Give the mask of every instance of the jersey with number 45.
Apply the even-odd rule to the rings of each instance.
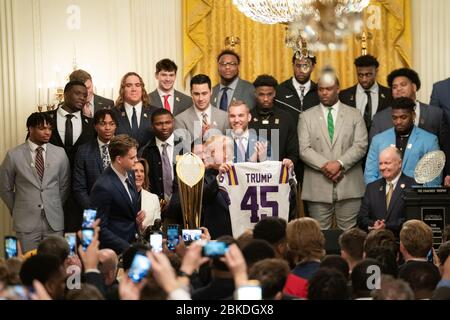
[[[237,239],[246,229],[253,229],[254,225],[262,219],[269,217],[279,217],[288,220],[289,212],[289,194],[290,190],[289,179],[292,178],[288,168],[278,161],[266,161],[257,163],[249,162],[233,164],[232,169],[225,174],[218,176],[219,186],[228,193],[230,201],[229,209],[233,233],[233,237]]]

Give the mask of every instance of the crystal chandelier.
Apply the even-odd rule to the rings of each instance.
[[[286,45],[297,51],[303,51],[302,43],[307,42],[310,50],[336,50],[344,48],[344,38],[353,33],[359,33],[362,29],[361,11],[368,6],[370,0],[233,0],[233,4],[243,13],[251,19],[261,23],[268,24],[283,23],[287,25]]]

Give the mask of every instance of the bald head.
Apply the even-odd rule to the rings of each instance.
[[[101,249],[98,254],[99,260],[99,265],[98,267],[105,279],[105,283],[109,286],[110,285],[114,282],[116,276],[118,263],[118,259],[117,255],[113,250],[109,249]]]
[[[379,156],[379,168],[382,175],[384,179],[385,179],[389,182],[393,180],[401,171],[402,167],[402,163],[401,152],[395,147],[388,147],[381,152]]]

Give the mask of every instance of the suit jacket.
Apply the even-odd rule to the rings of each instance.
[[[194,110],[195,106],[192,106],[175,117],[175,129],[184,129],[188,131],[191,139],[195,140],[201,137],[201,132],[202,124]],[[211,107],[211,115],[210,124],[212,124],[211,128],[217,129],[223,134],[225,134],[227,129],[229,128],[228,117],[227,113],[215,107]],[[178,135],[184,136],[180,131]]]
[[[276,87],[276,96],[275,98],[278,103],[280,108],[285,111],[289,112],[294,120],[295,126],[297,127],[300,114],[308,109],[317,105],[320,103],[317,90],[317,84],[311,81],[311,85],[310,89],[305,96],[303,102],[303,107],[301,104],[300,98],[292,82],[292,77],[282,83]]]
[[[48,143],[46,147],[45,161],[45,167],[42,183],[40,180],[33,162],[28,142],[26,142],[8,151],[4,160],[0,168],[0,195],[10,211],[13,219],[13,229],[17,232],[31,232],[36,226],[40,224],[41,212],[44,208],[45,215],[51,228],[55,231],[62,231],[64,227],[64,219],[63,204],[67,198],[70,192],[70,170],[69,161],[66,154],[63,149]]]
[[[404,154],[402,165],[402,173],[413,178],[416,165],[423,155],[430,151],[439,150],[438,140],[436,136],[424,130],[414,126],[409,138],[407,147]],[[375,136],[370,145],[366,161],[364,176],[365,182],[367,184],[381,178],[381,175],[379,171],[379,154],[387,147],[396,145],[396,137],[394,128],[391,128]],[[441,175],[430,183],[430,185],[440,185],[441,179]]]
[[[434,83],[433,85],[432,92],[430,100],[430,104],[439,107],[446,112],[447,119],[448,123],[450,123],[450,78]]]
[[[142,110],[140,118],[140,122],[137,136],[133,136],[132,133],[130,122],[126,113],[124,105],[117,106],[113,110],[115,114],[118,124],[115,134],[117,135],[122,134],[126,134],[136,139],[139,144],[139,150],[148,142],[153,135],[153,130],[151,120],[151,116],[153,112],[157,110],[157,108],[151,105],[147,106],[142,106]]]
[[[57,117],[56,115],[57,109],[48,112],[53,120],[53,128],[51,137],[49,142],[59,147],[64,148],[68,156],[71,168],[73,168],[74,161],[76,152],[81,145],[86,143],[90,141],[95,138],[96,134],[93,125],[92,119],[85,116],[81,113],[82,129],[81,134],[78,139],[74,142],[72,147],[65,146],[59,133],[57,129]]]
[[[432,133],[438,137],[440,149],[446,154],[446,163],[444,171],[446,176],[450,174],[450,126],[443,110],[435,106],[420,103],[419,128],[420,128]],[[391,116],[392,108],[389,107],[375,115],[372,124],[369,135],[369,143],[375,135],[393,127],[393,124]]]
[[[255,97],[254,95],[255,91],[255,87],[249,82],[245,80],[238,78],[238,81],[232,97],[228,101],[228,105],[233,101],[237,100],[241,100],[245,102],[247,106],[251,109],[255,106]],[[220,84],[218,84],[212,88],[211,104],[219,109],[220,106],[220,101],[218,101],[218,97],[220,92]]]
[[[101,153],[97,139],[92,140],[92,141],[82,145],[78,150],[75,157],[72,180],[72,187],[73,195],[77,202],[80,203],[83,209],[90,208],[90,202],[89,198],[90,192],[97,179],[98,179],[103,172],[103,163],[101,157]]]
[[[114,101],[95,94],[94,95],[94,113],[100,110],[105,109],[112,109],[114,106]]]
[[[190,96],[186,95],[179,91],[175,90],[174,91],[174,104],[171,111],[174,116],[175,116],[189,108],[193,103],[192,99]],[[158,90],[155,90],[149,94],[150,102],[151,105],[156,107],[158,108],[162,108],[164,107],[159,94]]]
[[[401,196],[403,190],[410,187],[416,183],[414,179],[403,174],[402,173],[392,194],[389,208],[386,207],[386,180],[382,178],[368,184],[362,201],[358,217],[358,224],[359,228],[368,231],[368,226],[372,227],[376,220],[385,220],[386,228],[391,230],[398,236],[402,225],[406,219],[405,212],[406,207],[404,199]]]
[[[97,218],[101,219],[100,243],[102,248],[110,248],[120,255],[135,239],[135,235],[137,231],[136,221],[136,215],[139,210],[138,203],[138,197],[135,185],[134,174],[127,173],[131,184],[130,193],[133,200],[131,200],[125,188],[117,175],[110,166],[103,173],[97,180],[91,191],[90,198],[91,206],[97,209]]]
[[[378,83],[379,90],[378,93],[378,104],[376,112],[378,112],[389,107],[392,100],[391,89],[383,86]],[[357,84],[351,87],[344,90],[340,91],[339,96],[340,101],[343,103],[356,108],[356,98]]]
[[[364,193],[364,185],[361,161],[367,151],[367,130],[361,114],[358,110],[340,103],[335,126],[333,142],[330,142],[326,120],[320,105],[310,109],[300,115],[298,129],[300,158],[305,164],[302,196],[303,200],[326,203],[333,203],[333,189],[334,183],[323,175],[320,169],[327,161],[336,160],[341,160],[344,166],[344,177],[336,184],[337,196],[337,201],[354,198],[361,198]]]

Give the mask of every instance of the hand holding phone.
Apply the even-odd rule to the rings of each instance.
[[[182,229],[182,237],[183,241],[187,244],[189,244],[193,242],[201,239],[202,231],[201,229]]]
[[[95,221],[97,213],[97,210],[95,209],[84,209],[83,213],[83,217],[82,228],[93,228],[93,225]]]
[[[83,228],[82,231],[82,237],[81,241],[83,249],[83,251],[86,251],[87,248],[91,243],[93,239],[94,235],[94,229],[92,228]]]
[[[5,236],[4,241],[5,255],[5,259],[9,259],[15,257],[19,256],[18,255],[17,238],[14,236]]]
[[[167,230],[167,246],[169,250],[174,251],[179,242],[179,226],[175,224],[176,225],[168,225]]]
[[[154,252],[162,252],[162,244],[163,240],[162,238],[162,234],[158,233],[154,233],[150,235],[150,240],[151,250]]]
[[[65,233],[65,238],[69,246],[69,255],[72,256],[76,254],[76,234],[74,233]]]
[[[202,253],[204,257],[221,257],[225,255],[225,254],[228,250],[228,243],[216,241],[209,241],[204,245]]]
[[[129,271],[128,275],[133,282],[136,283],[140,282],[147,274],[150,269],[151,265],[151,263],[149,259],[145,254],[144,252],[139,252],[135,254],[135,255]]]

